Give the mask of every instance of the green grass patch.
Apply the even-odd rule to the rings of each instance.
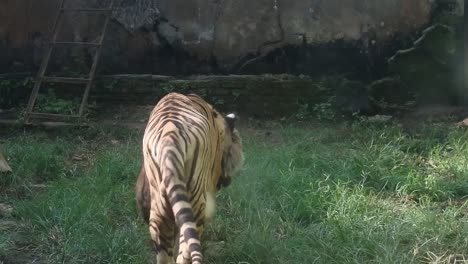
[[[300,126],[294,125],[277,126],[267,134],[260,128],[243,134],[247,165],[230,187],[219,193],[216,217],[206,230],[204,247],[207,263],[446,263],[468,257],[468,172],[468,131],[461,129],[454,129],[438,124],[428,124],[409,134],[396,125],[375,125],[363,123],[352,124]],[[151,251],[147,228],[137,216],[133,190],[140,163],[140,134],[126,130],[104,129],[77,130],[53,134],[41,132],[12,133],[4,137],[2,148],[15,172],[1,176],[0,185],[2,192],[1,199],[14,207],[13,215],[0,217],[0,222],[15,221],[18,225],[0,233],[0,260],[10,264],[22,254],[45,263],[151,263]],[[30,186],[42,182],[48,186],[39,190]]]

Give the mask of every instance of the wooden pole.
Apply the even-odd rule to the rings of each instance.
[[[6,160],[3,156],[1,152],[0,155],[0,172],[9,172],[13,170],[11,168],[8,164]]]

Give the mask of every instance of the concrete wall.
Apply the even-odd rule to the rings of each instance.
[[[117,6],[106,39],[101,70],[106,73],[139,73],[178,74],[219,72],[228,73],[258,73],[273,71],[286,71],[284,67],[271,67],[272,64],[285,64],[281,56],[290,57],[292,53],[298,58],[307,57],[306,68],[315,63],[306,53],[317,46],[335,43],[351,43],[356,50],[383,45],[396,35],[416,31],[430,20],[431,0],[233,0],[116,0]],[[34,71],[40,61],[46,41],[49,37],[48,30],[58,9],[59,0],[2,0],[0,4],[0,72],[25,71]],[[99,19],[70,15],[65,18],[63,38],[75,40],[90,40],[95,39],[100,23]],[[103,1],[89,0],[69,0],[69,5],[84,6]],[[343,54],[333,55],[323,58],[341,65]],[[288,63],[293,64],[300,60],[291,58]],[[82,57],[89,56],[90,51],[83,51]],[[60,54],[67,61],[66,52]],[[298,52],[293,47],[303,47]],[[58,57],[56,65],[62,60]]]

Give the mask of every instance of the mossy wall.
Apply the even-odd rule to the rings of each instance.
[[[409,92],[415,94],[416,100],[421,104],[437,104],[466,105],[468,102],[468,92],[464,86],[463,79],[463,38],[465,33],[463,29],[463,13],[460,13],[460,5],[459,1],[440,1],[440,8],[434,15],[433,22],[428,26],[412,44],[400,50],[388,60],[389,70],[389,74],[398,77],[406,86]]]
[[[312,105],[323,101],[328,92],[325,88],[319,85],[316,79],[312,79],[304,76],[276,75],[239,75],[217,76],[196,76],[183,79],[177,79],[163,76],[145,75],[137,76],[122,75],[103,77],[98,79],[92,93],[92,98],[99,103],[119,102],[145,104],[155,104],[161,97],[170,92],[196,93],[202,96],[221,110],[242,112],[254,117],[278,117],[291,115],[295,113],[305,104]]]

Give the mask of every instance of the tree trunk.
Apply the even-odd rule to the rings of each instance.
[[[12,171],[11,167],[8,164],[6,160],[0,152],[0,172],[7,172]]]

